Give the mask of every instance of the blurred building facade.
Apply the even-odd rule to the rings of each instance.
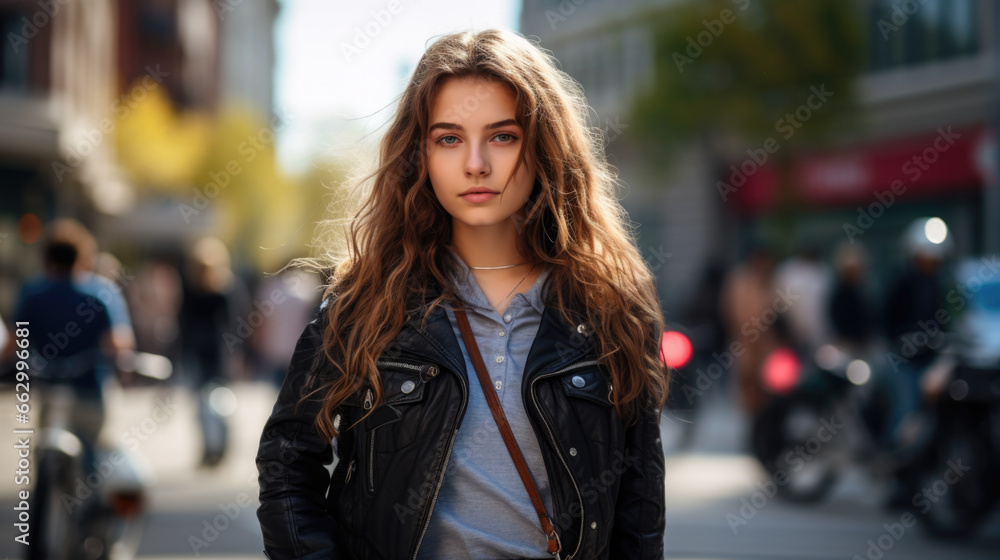
[[[126,97],[136,84],[142,84],[150,76],[165,89],[175,107],[210,112],[217,108],[219,97],[219,22],[213,2],[202,0],[135,0],[119,2],[117,24],[119,43],[116,54],[118,93]]]
[[[7,312],[21,278],[41,267],[38,252],[23,249],[38,239],[41,224],[60,214],[87,218],[95,212],[115,210],[129,196],[129,189],[114,164],[113,147],[107,136],[114,123],[110,120],[116,85],[116,67],[114,63],[116,2],[112,0],[95,0],[88,2],[40,2],[16,0],[0,0],[0,24],[4,37],[0,67],[0,200],[0,309]]]
[[[864,243],[874,255],[892,257],[879,265],[887,268],[900,256],[899,239],[907,223],[920,216],[940,216],[953,232],[957,255],[983,251],[984,219],[983,203],[989,169],[996,162],[990,126],[996,109],[995,2],[975,0],[932,0],[904,3],[887,0],[858,1],[858,20],[867,31],[867,70],[856,85],[862,113],[858,130],[825,149],[802,156],[794,164],[794,188],[805,205],[794,219],[795,245],[831,248],[844,240]],[[667,321],[678,317],[710,263],[731,263],[751,240],[762,239],[770,225],[765,215],[776,203],[776,180],[766,167],[750,177],[732,204],[725,204],[715,186],[722,170],[741,162],[711,162],[707,151],[694,144],[671,156],[671,163],[641,161],[632,155],[634,145],[624,118],[634,95],[649,85],[655,62],[650,16],[660,10],[682,6],[688,0],[591,0],[587,1],[524,0],[520,31],[539,38],[542,47],[551,50],[566,71],[581,83],[594,112],[593,125],[604,129],[608,140],[607,153],[627,187],[621,201],[640,227],[639,246],[657,275]],[[900,192],[886,204],[894,183]]]
[[[128,34],[140,47],[140,54],[121,52],[122,73],[135,79],[143,79],[149,60],[163,60],[172,78],[167,84],[171,104],[179,114],[203,116],[206,125],[192,141],[202,146],[204,159],[235,146],[246,138],[234,139],[218,132],[224,114],[233,108],[245,116],[252,115],[258,122],[267,122],[273,116],[274,24],[279,12],[279,3],[275,0],[214,1],[210,0],[144,0],[141,8],[130,8],[128,16],[134,23],[131,28],[148,27],[147,31],[126,31],[123,17],[123,35]],[[132,210],[107,223],[104,231],[108,238],[127,239],[132,246],[140,245],[145,252],[178,259],[183,249],[202,236],[218,234],[220,204],[204,204],[206,186],[196,167],[184,179],[170,173],[149,173]],[[178,138],[147,150],[154,155],[159,150],[167,151],[173,142],[182,141],[183,133]],[[206,163],[214,173],[224,172],[226,161]],[[203,165],[193,161],[190,153],[184,155],[186,164]],[[169,160],[169,154],[159,160]]]
[[[274,24],[281,9],[277,0],[245,0],[239,7],[220,13],[221,25],[221,95],[225,103],[249,104],[263,119],[269,119],[274,111],[274,91],[273,72],[275,60]]]
[[[987,231],[986,192],[990,188],[989,167],[997,165],[993,125],[997,112],[996,2],[977,0],[941,0],[907,4],[885,0],[869,0],[860,14],[868,30],[868,68],[856,85],[861,111],[861,128],[835,145],[800,156],[793,167],[794,188],[805,205],[796,217],[795,229],[803,245],[832,248],[838,242],[862,243],[872,255],[872,273],[880,291],[886,287],[883,280],[906,259],[901,238],[908,224],[921,217],[941,217],[949,227],[955,257],[981,254],[985,249]],[[741,238],[758,237],[767,223],[756,217],[774,203],[775,184],[766,169],[750,178],[740,197]]]
[[[278,9],[277,0],[243,0],[239,2],[219,2],[211,0],[102,0],[74,1],[0,0],[0,27],[4,35],[0,65],[0,227],[0,314],[9,314],[20,281],[41,268],[37,245],[40,227],[57,217],[76,217],[93,230],[104,248],[111,242],[140,244],[151,239],[177,241],[198,233],[177,217],[177,201],[160,201],[155,186],[131,180],[115,151],[115,134],[154,88],[167,94],[172,110],[213,116],[223,104],[237,101],[250,103],[266,119],[272,114],[273,26]]]
[[[524,0],[520,29],[525,35],[538,37],[543,48],[550,50],[562,65],[562,69],[579,81],[594,112],[592,124],[605,132],[609,162],[618,168],[619,176],[626,188],[619,196],[631,219],[639,224],[638,247],[657,275],[659,292],[668,321],[682,311],[688,294],[692,292],[704,267],[725,250],[730,234],[705,154],[695,145],[654,166],[635,155],[635,140],[629,133],[628,113],[631,99],[651,84],[655,69],[654,36],[648,24],[651,13],[679,4],[684,0],[591,0],[587,2],[560,2],[556,0]]]

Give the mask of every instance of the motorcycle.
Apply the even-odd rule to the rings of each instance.
[[[963,286],[980,285],[979,289],[968,291],[963,315],[956,320],[948,345],[942,352],[943,358],[921,378],[921,389],[929,406],[929,413],[934,419],[934,430],[915,462],[903,473],[910,484],[911,504],[931,534],[945,538],[965,538],[973,535],[1000,502],[1000,281],[982,278],[978,261],[969,261],[959,267],[958,279]]]
[[[975,534],[1000,500],[1000,368],[977,368],[955,359],[942,383],[931,413],[935,417],[933,434],[918,460],[907,469],[913,495],[912,506],[931,534],[944,538],[966,538]]]
[[[33,517],[36,521],[28,550],[28,559],[63,560],[130,560],[135,558],[141,541],[146,500],[146,479],[137,464],[124,449],[107,449],[96,445],[94,426],[103,422],[103,404],[79,402],[71,385],[51,382],[58,379],[65,380],[104,361],[97,352],[79,354],[48,365],[45,378],[47,382],[39,395],[47,409],[45,427],[40,430],[37,447],[33,448],[37,475],[31,496]],[[119,366],[119,371],[126,371],[159,380],[170,377],[171,364],[165,357],[135,352],[125,358]]]
[[[866,465],[879,478],[886,478],[895,467],[888,456],[879,450],[876,434],[880,433],[879,400],[883,395],[875,386],[871,361],[858,352],[830,344],[822,345],[807,359],[791,347],[785,346],[774,350],[764,361],[761,368],[762,384],[772,397],[753,419],[750,432],[752,452],[776,483],[778,494],[789,501],[804,503],[816,502],[824,498],[849,466],[859,463]]]

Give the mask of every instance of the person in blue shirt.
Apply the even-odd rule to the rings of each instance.
[[[129,310],[121,286],[116,280],[96,273],[95,268],[98,246],[95,238],[85,226],[75,219],[62,218],[54,221],[48,226],[47,238],[52,242],[59,242],[69,244],[76,248],[77,256],[72,267],[71,278],[76,288],[84,293],[98,298],[106,308],[111,322],[115,347],[122,351],[132,350],[136,343]],[[44,274],[27,281],[22,288],[21,299],[38,287],[44,285],[48,279]]]
[[[93,448],[104,422],[104,408],[102,385],[108,368],[107,363],[114,358],[119,350],[112,335],[112,324],[106,307],[100,299],[79,289],[73,281],[73,270],[78,254],[77,246],[68,240],[49,237],[44,246],[45,277],[23,290],[14,315],[14,322],[27,323],[29,331],[29,364],[41,401],[40,427],[48,426],[51,409],[45,400],[46,388],[58,385],[70,387],[73,391],[73,406],[69,414],[71,427],[85,446],[86,467],[90,466],[94,457]]]

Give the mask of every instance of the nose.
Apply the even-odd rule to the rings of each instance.
[[[465,166],[465,173],[467,177],[480,176],[487,176],[490,172],[490,167],[485,150],[473,143],[469,151]]]

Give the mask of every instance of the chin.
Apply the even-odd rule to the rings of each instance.
[[[455,219],[460,222],[464,225],[468,227],[488,227],[497,225],[503,222],[503,220],[494,220],[482,219],[478,220],[468,219],[459,219]]]
[[[509,221],[510,216],[484,215],[465,215],[453,216],[453,220],[460,222],[465,225],[471,227],[483,227],[494,226]]]

